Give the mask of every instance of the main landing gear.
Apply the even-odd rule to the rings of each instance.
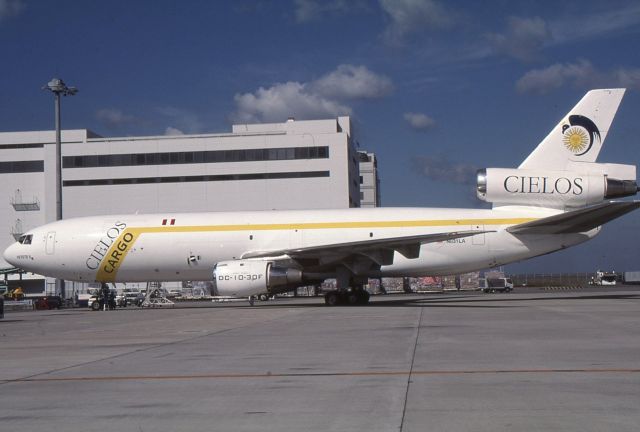
[[[336,290],[325,293],[325,305],[330,306],[347,305],[351,306],[364,305],[368,304],[370,297],[369,293],[361,287],[351,288],[345,290]]]

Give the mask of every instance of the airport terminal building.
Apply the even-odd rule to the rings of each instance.
[[[105,138],[87,130],[63,130],[62,142],[63,218],[103,214],[253,210],[338,208],[361,207],[361,184],[377,184],[370,171],[360,178],[361,156],[351,135],[351,124],[349,116],[326,120],[298,121],[291,119],[283,123],[233,125],[231,133],[215,134]],[[31,228],[56,220],[55,131],[37,132],[0,132],[0,195],[5,197],[4,204],[0,203],[0,220],[6,232],[0,234],[0,249],[4,249]],[[0,268],[9,267],[0,257]]]

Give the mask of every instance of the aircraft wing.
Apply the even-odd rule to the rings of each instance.
[[[640,207],[640,201],[616,202],[610,201],[582,209],[567,212],[525,223],[508,227],[507,231],[514,234],[565,234],[585,232],[595,228],[619,217]]]
[[[409,259],[418,258],[421,244],[437,242],[472,236],[493,231],[468,230],[460,231],[388,238],[329,244],[299,248],[264,251],[254,251],[243,254],[241,258],[262,258],[286,256],[295,260],[317,260],[325,263],[357,257],[367,259],[378,265],[389,265],[393,263],[393,256],[396,251]]]

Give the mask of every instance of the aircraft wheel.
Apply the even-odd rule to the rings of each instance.
[[[338,293],[334,291],[335,292],[330,292],[326,294],[325,295],[325,304],[328,306],[334,306],[338,305],[339,301],[339,297]]]
[[[360,304],[361,304],[361,296],[358,292],[354,291],[353,291],[349,293],[348,294],[346,298],[347,302],[348,305],[353,306]]]
[[[364,305],[368,304],[370,299],[370,295],[369,292],[365,291],[362,291],[361,296],[360,294],[359,304]]]

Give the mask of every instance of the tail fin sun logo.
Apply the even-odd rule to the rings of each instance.
[[[600,142],[601,138],[599,130],[592,120],[582,115],[573,115],[569,116],[569,124],[562,125],[563,138],[562,140],[565,147],[576,156],[581,156],[587,153],[592,148],[595,138]]]

